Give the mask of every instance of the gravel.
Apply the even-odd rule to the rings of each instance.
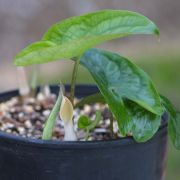
[[[0,103],[0,131],[13,134],[19,136],[31,138],[36,139],[41,139],[43,128],[46,121],[54,105],[57,98],[55,94],[51,94],[45,95],[42,93],[38,93],[36,97],[26,97],[22,104],[22,98],[14,97],[9,100],[5,102]],[[103,118],[94,130],[90,134],[89,141],[98,140],[109,140],[113,138],[117,138],[120,137],[118,130],[117,124],[115,121],[113,125],[114,129],[113,136],[110,129],[110,125],[109,112],[107,105],[103,105],[98,103],[91,105],[85,105],[83,108],[79,109],[78,108],[74,110],[74,128],[77,135],[79,141],[84,141],[86,135],[84,131],[77,128],[77,123],[80,115],[85,115],[89,116],[93,120],[95,117],[95,110],[101,110]],[[58,117],[53,131],[53,135],[52,139],[63,140],[64,134],[64,128],[62,120]],[[78,99],[75,100],[78,101]]]

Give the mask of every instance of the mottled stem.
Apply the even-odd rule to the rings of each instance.
[[[77,76],[78,69],[80,61],[80,57],[78,57],[75,61],[74,67],[73,70],[71,83],[70,96],[70,100],[73,106],[74,106],[74,101],[75,91],[75,87]]]
[[[30,84],[31,88],[31,92],[32,96],[35,96],[36,92],[36,90],[38,83],[38,65],[34,65],[33,67],[32,65],[31,78]]]
[[[87,141],[89,137],[89,130],[86,131],[85,140]]]

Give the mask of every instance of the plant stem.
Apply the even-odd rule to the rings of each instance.
[[[32,96],[35,96],[36,92],[37,85],[38,81],[38,65],[33,65],[35,66],[32,66],[31,81],[30,84]]]
[[[89,130],[87,130],[86,133],[85,140],[87,141],[89,137]]]
[[[75,62],[73,70],[71,83],[70,96],[70,100],[73,106],[74,106],[74,99],[75,91],[75,87],[77,76],[78,69],[80,61],[80,58],[81,56],[77,58]]]
[[[113,116],[112,112],[110,111],[109,110],[110,114],[110,127],[109,125],[110,129],[110,130],[112,138],[114,138],[113,124],[114,119]]]

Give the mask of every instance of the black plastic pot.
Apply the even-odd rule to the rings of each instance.
[[[35,140],[18,137],[0,132],[0,180],[161,180],[164,174],[165,159],[167,140],[167,132],[166,123],[161,126],[161,127],[155,136],[149,141],[145,143],[137,143],[131,138],[122,138],[118,140],[89,142],[69,142],[51,141]],[[77,86],[76,92],[78,97],[80,97],[91,94],[98,91],[95,86],[85,86]],[[3,101],[18,94],[17,90],[11,92],[0,94],[0,100]],[[56,87],[51,89],[55,92],[59,91]]]

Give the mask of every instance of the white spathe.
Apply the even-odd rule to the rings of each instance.
[[[63,96],[63,97],[60,109],[60,118],[63,120],[64,124],[65,135],[64,136],[64,141],[76,141],[77,139],[77,137],[74,130],[73,125],[73,106],[69,99],[67,97]]]

